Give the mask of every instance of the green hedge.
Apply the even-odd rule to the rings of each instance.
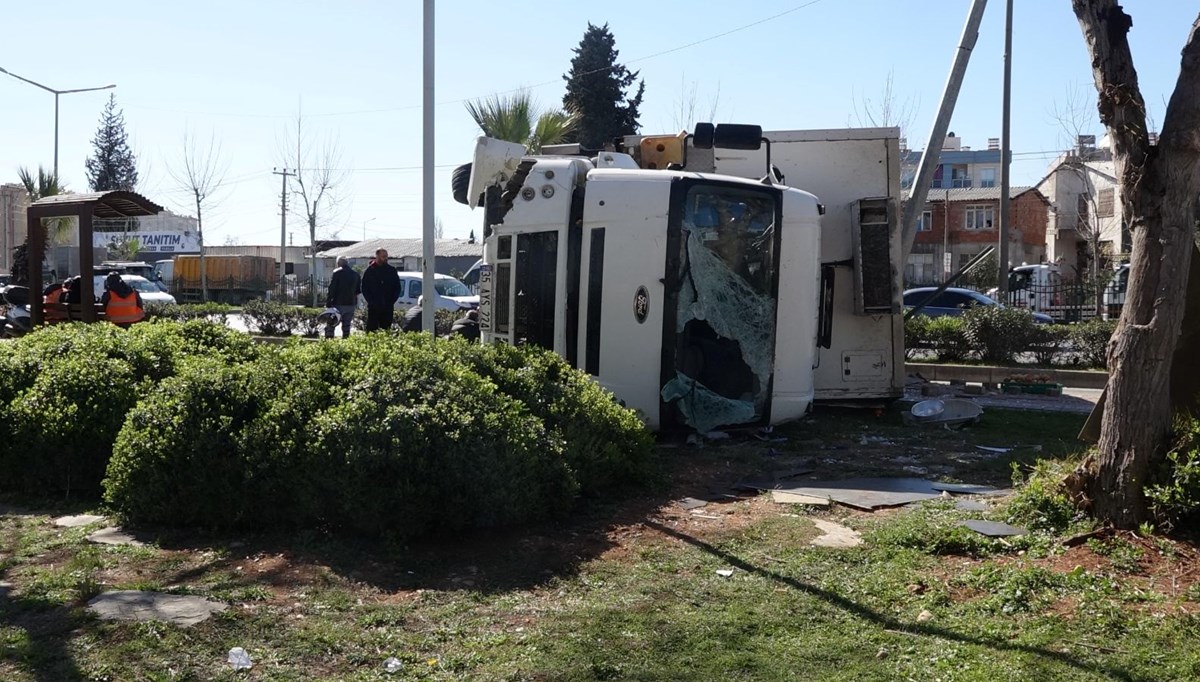
[[[191,363],[145,396],[130,413],[116,441],[105,484],[105,499],[121,517],[134,521],[221,527],[331,527],[362,533],[407,536],[516,523],[563,513],[582,491],[589,494],[640,483],[651,463],[652,440],[639,420],[586,377],[546,351],[483,346],[436,340],[420,335],[371,334],[333,343],[270,346],[259,360],[231,365],[215,360]]]
[[[63,324],[47,327],[6,344],[7,355],[0,356],[0,472],[0,489],[30,492],[71,491],[98,491],[118,432],[136,401],[156,383],[175,374],[179,367],[202,357],[220,362],[239,363],[257,358],[260,349],[245,335],[209,322],[195,321],[183,324],[169,323],[139,324],[126,331],[109,324]]]
[[[905,321],[905,356],[911,359],[925,352],[931,352],[938,361],[955,362],[972,359],[999,364],[1013,364],[1018,354],[1030,353],[1037,364],[1045,365],[1060,364],[1103,368],[1106,364],[1107,344],[1115,330],[1116,322],[1095,320],[1067,325],[1034,323],[1031,315],[1023,309],[977,307],[966,311],[959,317],[946,316],[935,318],[919,315]]]
[[[145,306],[146,317],[151,320],[164,319],[179,322],[185,322],[193,320],[207,320],[221,325],[225,325],[229,316],[234,310],[233,306],[219,303],[203,303],[199,304],[149,304]]]

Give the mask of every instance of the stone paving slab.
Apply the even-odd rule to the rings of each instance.
[[[214,613],[222,612],[229,607],[225,604],[197,596],[175,595],[162,593],[126,590],[107,592],[99,595],[88,602],[88,608],[103,620],[146,621],[164,621],[187,627],[207,620]]]
[[[54,520],[54,525],[59,527],[70,528],[81,527],[105,521],[105,517],[94,515],[82,514],[84,515],[75,515],[59,517]]]
[[[144,543],[138,540],[132,535],[124,531],[118,527],[106,527],[87,536],[88,540],[93,543],[109,545],[121,545],[142,546]]]
[[[836,523],[814,518],[813,524],[824,534],[812,540],[810,544],[817,546],[835,548],[849,548],[859,546],[863,542],[859,533],[848,527]]]

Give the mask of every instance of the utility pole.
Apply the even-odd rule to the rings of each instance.
[[[279,292],[280,298],[286,298],[286,262],[287,240],[287,178],[296,175],[285,168],[274,168],[273,174],[280,175],[282,183],[281,194],[281,244],[279,266]]]
[[[422,202],[423,222],[423,266],[422,289],[425,299],[422,317],[423,331],[431,335],[435,334],[435,314],[438,295],[436,291],[434,274],[435,262],[434,169],[435,155],[434,145],[435,115],[435,63],[434,0],[424,0],[423,7],[423,101],[422,105],[423,123],[423,170],[422,174],[423,196]]]
[[[1007,0],[1006,7],[1005,40],[1003,72],[1002,120],[1001,145],[1001,187],[999,211],[998,249],[998,299],[1007,304],[1009,258],[1008,237],[1010,225],[1010,157],[1011,143],[1010,134],[1011,90],[1012,31],[1013,15],[1013,0]]]
[[[945,193],[944,207],[943,242],[943,281],[948,280],[953,272],[949,238],[950,230],[950,193],[948,188]]]

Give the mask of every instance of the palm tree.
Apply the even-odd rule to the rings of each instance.
[[[508,96],[494,95],[485,99],[465,102],[468,112],[486,136],[497,139],[524,144],[528,153],[538,153],[543,146],[562,143],[578,124],[578,115],[572,112],[560,110],[540,110],[527,90],[518,90]]]
[[[36,177],[26,168],[22,167],[18,168],[18,176],[26,191],[31,203],[46,197],[66,193],[66,187],[62,185],[56,175],[39,166]],[[73,223],[71,218],[62,217],[45,220],[47,246],[52,246],[65,241],[69,239]]]

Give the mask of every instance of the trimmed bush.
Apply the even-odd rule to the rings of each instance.
[[[559,356],[547,350],[531,347],[519,349],[503,344],[480,345],[458,340],[442,347],[471,366],[475,371],[492,380],[501,390],[527,405],[565,444],[564,454],[583,492],[590,495],[604,492],[622,484],[633,484],[649,474],[653,449],[652,437],[634,413],[618,405],[613,397],[585,374],[572,368]]]
[[[295,307],[279,302],[256,299],[248,302],[243,306],[242,311],[243,318],[247,326],[252,332],[266,336],[290,336],[296,327],[298,320],[294,312]]]
[[[1017,353],[1023,352],[1028,349],[1034,337],[1036,326],[1032,314],[1025,309],[994,306],[974,306],[964,311],[962,318],[964,334],[973,351],[985,362],[998,363],[1008,363],[1013,361]]]
[[[233,310],[232,306],[219,303],[203,303],[199,304],[147,304],[145,308],[146,318],[152,320],[163,319],[178,322],[185,322],[193,320],[207,320],[224,326]]]
[[[918,314],[904,321],[904,331],[905,353],[906,359],[912,359],[918,351],[931,347],[929,329],[931,320],[928,316]]]
[[[1107,364],[1107,352],[1108,344],[1116,328],[1116,321],[1092,320],[1071,326],[1070,343],[1082,362],[1089,367],[1105,368]]]
[[[1030,346],[1028,350],[1033,353],[1036,363],[1044,365],[1051,365],[1068,344],[1072,329],[1070,325],[1054,324],[1035,324],[1030,337]]]
[[[14,422],[13,435],[17,445],[35,455],[22,458],[22,465],[7,469],[10,484],[24,491],[55,490],[97,492],[105,472],[113,443],[124,422],[126,414],[136,404],[138,391],[137,380],[130,365],[113,358],[95,358],[79,355],[68,357],[40,372],[31,387],[11,401],[6,416]]]
[[[204,356],[223,362],[243,362],[257,357],[261,351],[247,336],[209,322],[195,321],[181,325],[165,322],[135,325],[127,330],[107,324],[62,324],[46,327],[6,345],[10,353],[0,358],[0,469],[13,475],[0,477],[0,488],[40,492],[63,490],[98,491],[114,441],[127,413],[153,383],[174,375],[180,365]]]
[[[953,362],[965,359],[971,350],[965,332],[963,321],[956,317],[944,316],[930,319],[928,325],[928,337],[934,347],[937,360]]]
[[[546,351],[439,341],[420,335],[373,334],[325,344],[295,344],[266,352],[260,360],[232,368],[193,362],[161,385],[134,409],[120,434],[109,469],[105,499],[128,520],[222,527],[335,527],[360,533],[408,536],[522,522],[564,512],[584,489],[591,493],[635,478],[647,468],[652,444],[642,424],[589,379]]]

